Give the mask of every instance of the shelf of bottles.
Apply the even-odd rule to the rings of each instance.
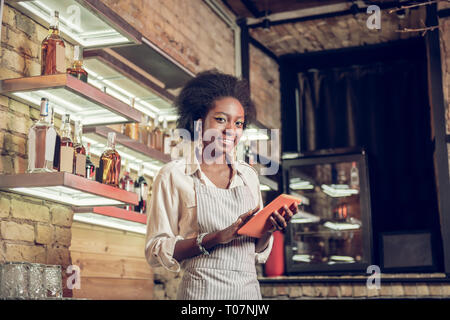
[[[23,1],[8,1],[8,4],[13,6],[18,10],[44,26],[48,26],[52,18],[52,15],[55,10],[60,13],[60,30],[63,37],[72,43],[76,43],[86,48],[95,48],[136,44],[140,43],[140,34],[107,6],[100,1],[92,0],[53,0]]]
[[[54,112],[61,115],[69,113],[73,120],[79,120],[84,125],[93,126],[120,123],[137,122],[141,120],[141,112],[126,103],[87,83],[88,75],[82,64],[82,47],[75,45],[73,64],[68,69],[65,63],[65,42],[59,32],[59,13],[55,10],[48,34],[42,41],[41,60],[41,74],[30,77],[0,80],[0,93],[29,105],[39,108],[41,98],[47,98],[54,108]]]

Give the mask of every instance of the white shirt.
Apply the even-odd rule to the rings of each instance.
[[[188,157],[171,161],[162,167],[155,178],[152,187],[152,194],[147,211],[147,227],[145,253],[148,263],[153,267],[161,266],[171,271],[179,272],[181,268],[179,262],[172,258],[176,242],[183,239],[195,238],[198,234],[197,207],[193,175],[198,171],[200,182],[209,186],[215,186],[201,170],[200,163],[191,155],[191,162]],[[259,203],[260,210],[263,208],[263,204],[257,171],[244,162],[238,161],[231,164],[233,173],[229,188],[245,185],[243,180],[236,172],[241,173],[249,187],[255,200],[255,209]],[[271,251],[273,243],[273,236],[271,236],[268,246],[262,252],[256,253],[256,262],[265,263]]]

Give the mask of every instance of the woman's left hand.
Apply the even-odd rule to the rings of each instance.
[[[293,215],[294,215],[298,212],[298,208],[297,204],[293,204],[288,208],[286,205],[281,209],[272,213],[268,220],[268,224],[266,224],[267,232],[282,231],[286,228]]]

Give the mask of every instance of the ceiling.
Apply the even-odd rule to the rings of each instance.
[[[405,28],[417,28],[424,27],[425,15],[425,6],[406,10],[403,15],[388,12],[388,10],[412,1],[402,0],[355,1],[347,0],[221,0],[239,18],[246,18],[252,40],[270,51],[276,56],[295,53],[302,53],[368,45],[382,43],[420,36],[420,32],[401,32]],[[378,4],[381,9],[381,30],[370,30],[366,24],[369,15],[366,11],[370,4]],[[359,7],[352,7],[355,3]]]

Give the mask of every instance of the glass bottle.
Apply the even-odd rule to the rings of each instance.
[[[119,182],[120,188],[130,192],[134,192],[134,182],[132,178],[130,176],[130,168],[129,164],[127,160],[125,160],[125,170]],[[127,205],[126,204],[125,209],[129,211],[133,211],[133,209],[131,205]]]
[[[85,177],[90,180],[95,180],[96,167],[95,166],[92,162],[91,160],[90,153],[90,143],[87,143],[86,154],[86,164],[85,168],[86,174],[85,172]]]
[[[139,123],[134,122],[132,123],[127,123],[125,126],[125,135],[126,135],[132,139],[135,140],[139,140]],[[135,100],[135,98],[132,98],[131,103],[132,108],[134,108]]]
[[[74,150],[72,136],[71,131],[70,118],[70,114],[65,114],[62,125],[61,130],[60,158],[60,171],[68,172],[73,174],[73,170]]]
[[[65,45],[64,41],[60,35],[59,26],[59,12],[55,11],[51,21],[49,31],[47,37],[42,41],[41,48],[41,75],[48,75],[61,73],[65,73],[66,69],[65,62]]]
[[[80,176],[85,177],[86,175],[86,150],[82,143],[82,123],[78,119],[75,123],[74,146],[74,154],[73,173]]]
[[[164,154],[170,154],[171,145],[172,139],[172,133],[170,129],[168,127],[167,120],[166,117],[163,121],[163,125],[162,142],[162,150]]]
[[[356,162],[352,162],[352,165],[350,173],[350,187],[353,189],[359,190],[359,174]]]
[[[71,68],[67,68],[67,73],[75,77],[84,82],[87,82],[88,78],[88,73],[83,68],[83,50],[80,46],[76,45],[74,48],[74,60],[73,64]]]
[[[55,128],[56,134],[56,139],[54,152],[53,167],[54,171],[59,171],[60,161],[60,154],[61,138],[60,133],[59,135],[58,131],[54,125],[54,122],[55,112],[53,107],[51,107],[51,125]]]
[[[148,115],[144,115],[144,118],[142,122],[140,123],[139,124],[139,142],[145,145],[147,145],[148,133],[147,134],[148,128]]]
[[[49,102],[47,98],[42,98],[40,106],[40,118],[30,129],[28,135],[28,172],[53,172],[53,163],[56,139],[57,132],[51,124],[48,111],[49,106]]]
[[[135,186],[135,191],[138,195],[139,204],[138,205],[134,207],[134,211],[145,215],[147,207],[148,188],[148,184],[144,176],[144,164],[140,164],[138,173],[138,177],[135,183],[134,188]]]
[[[119,186],[119,181],[121,162],[121,157],[115,148],[116,132],[109,132],[108,135],[107,147],[100,157],[99,168],[97,172],[97,181],[105,184],[110,185],[117,187]]]
[[[153,126],[152,121],[149,116],[147,124],[147,147],[152,148],[154,148],[153,142],[154,144],[153,137]]]
[[[155,117],[155,125],[152,134],[152,147],[157,150],[160,151],[162,151],[162,142],[163,144],[162,137],[162,132],[159,126],[159,121],[158,117]]]

